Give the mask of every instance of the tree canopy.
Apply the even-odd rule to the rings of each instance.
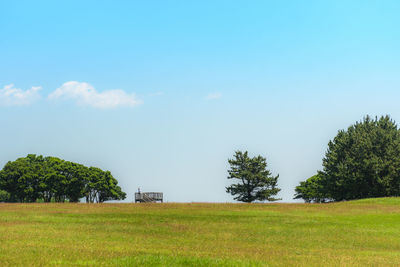
[[[312,201],[319,202],[327,200],[337,201],[366,198],[392,196],[400,196],[400,131],[394,121],[388,115],[373,119],[367,115],[363,120],[352,125],[346,130],[340,130],[335,138],[329,142],[327,151],[323,160],[323,170],[319,172],[317,176],[312,177],[299,185],[296,189],[297,194],[294,198],[302,198],[306,201]]]
[[[237,179],[239,183],[233,184],[226,188],[226,192],[235,196],[233,199],[244,202],[265,201],[263,200],[272,201],[280,200],[274,197],[280,190],[277,186],[277,182],[279,175],[273,177],[267,167],[266,159],[260,155],[252,158],[249,157],[247,152],[236,151],[233,159],[229,159],[230,168],[228,171],[228,179]]]
[[[81,164],[63,160],[55,157],[46,157],[30,154],[25,157],[13,161],[9,161],[0,172],[0,186],[2,201],[13,202],[35,202],[40,200],[46,202],[54,201],[57,202],[79,202],[81,198],[86,198],[86,202],[103,202],[109,200],[118,200],[125,199],[126,195],[118,185],[117,180],[113,177],[109,171],[102,171],[101,169],[93,167],[87,167]]]
[[[296,192],[294,199],[302,199],[306,202],[308,203],[313,202],[317,202],[318,203],[328,201],[323,193],[323,188],[321,183],[321,179],[320,175],[316,174],[305,181],[300,182],[300,185],[295,188],[295,192]]]

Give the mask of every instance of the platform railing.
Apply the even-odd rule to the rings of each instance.
[[[135,193],[135,202],[154,202],[159,201],[163,202],[163,193],[159,192],[143,192],[139,193]]]

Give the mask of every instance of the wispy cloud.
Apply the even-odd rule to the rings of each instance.
[[[136,98],[135,94],[130,94],[118,89],[114,90],[109,90],[101,92],[97,92],[95,88],[91,85],[89,83],[73,81],[65,82],[60,88],[58,88],[47,97],[51,100],[62,99],[72,99],[76,101],[79,105],[89,106],[97,108],[114,108],[124,106],[132,107],[142,103],[141,101]]]
[[[15,88],[14,84],[9,84],[0,89],[0,105],[3,106],[24,106],[29,105],[40,98],[40,93],[41,87],[31,87],[31,88],[27,90],[23,90],[18,88]]]
[[[209,93],[206,98],[206,99],[211,100],[213,100],[218,99],[222,97],[222,94],[219,92],[212,92],[214,93]]]

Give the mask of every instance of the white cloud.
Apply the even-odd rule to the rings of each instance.
[[[72,99],[76,100],[79,105],[84,105],[93,107],[98,108],[113,108],[123,106],[128,106],[132,107],[142,103],[141,101],[136,98],[135,94],[129,94],[122,90],[109,90],[101,92],[97,92],[95,88],[91,85],[84,82],[70,81],[65,83],[59,88],[58,88],[47,97],[51,100],[60,99]]]
[[[14,84],[9,84],[0,89],[0,105],[5,106],[20,106],[29,105],[40,98],[40,93],[41,87],[32,87],[29,89],[24,91],[24,90],[17,88],[14,87]]]
[[[219,92],[213,92],[215,93],[211,93],[207,95],[206,99],[211,100],[218,99],[222,97],[222,94]]]

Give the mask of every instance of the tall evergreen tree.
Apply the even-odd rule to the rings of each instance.
[[[266,159],[261,156],[250,158],[247,151],[244,152],[236,151],[233,159],[229,159],[230,168],[228,171],[228,179],[235,179],[239,182],[226,188],[226,192],[235,196],[234,199],[243,202],[266,201],[275,201],[279,199],[273,197],[281,190],[277,186],[277,182],[279,175],[273,177],[267,167]]]
[[[346,130],[340,130],[335,138],[328,143],[328,149],[323,160],[323,170],[318,173],[319,179],[300,184],[298,188],[304,192],[312,192],[312,187],[316,194],[313,198],[327,199],[338,201],[373,197],[396,196],[400,196],[400,131],[394,121],[388,116],[383,116],[379,118],[373,118],[366,116],[363,120],[352,125]]]

